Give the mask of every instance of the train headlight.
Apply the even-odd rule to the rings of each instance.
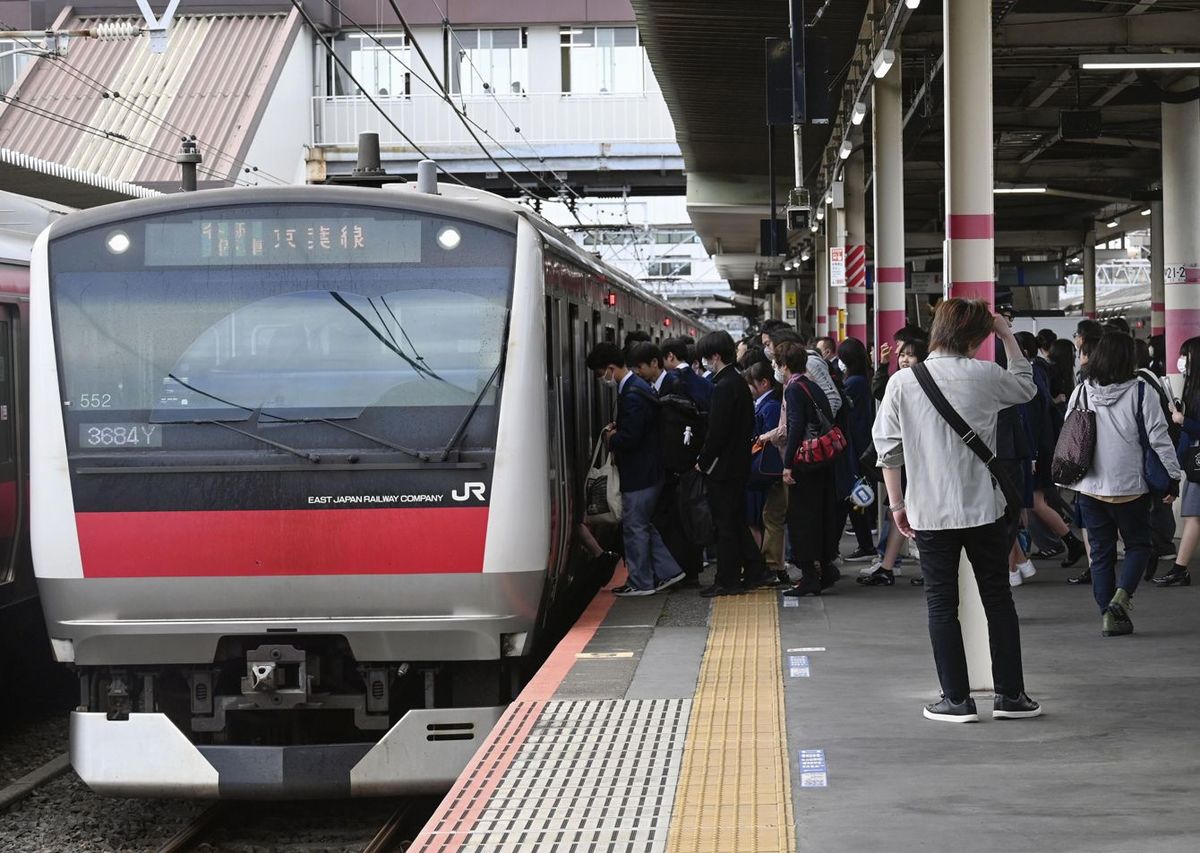
[[[445,226],[437,233],[437,242],[444,250],[454,250],[460,245],[462,237],[461,232],[456,228],[452,226]]]
[[[131,240],[126,232],[118,230],[109,234],[106,239],[106,246],[109,252],[116,255],[124,254],[131,247]]]

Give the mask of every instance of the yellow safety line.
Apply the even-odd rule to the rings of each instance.
[[[743,596],[719,598],[714,602],[709,635],[691,711],[680,778],[675,798],[667,847],[673,853],[793,853],[796,849],[785,720],[777,597],[768,591]]]

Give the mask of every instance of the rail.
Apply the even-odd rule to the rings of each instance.
[[[455,105],[492,136],[520,157],[531,156],[527,143],[537,146],[588,143],[675,143],[675,131],[665,100],[659,91],[641,94],[583,95],[567,93],[536,93],[519,96],[473,96],[454,100]],[[313,98],[314,142],[322,146],[355,146],[360,132],[378,132],[382,145],[408,145],[364,97],[340,96]],[[472,138],[448,104],[441,98],[430,94],[401,97],[376,97],[377,103],[390,118],[421,146],[475,145]],[[490,141],[481,133],[486,145]]]

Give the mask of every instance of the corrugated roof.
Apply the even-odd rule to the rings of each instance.
[[[200,181],[235,182],[266,104],[300,24],[297,13],[179,15],[171,26],[169,50],[162,54],[151,53],[145,38],[123,41],[73,40],[66,59],[40,59],[31,65],[9,94],[14,102],[0,105],[0,146],[65,166],[124,182],[145,185],[178,185],[179,169],[174,160],[183,133],[197,136],[204,158]],[[72,20],[67,27],[92,29],[105,22],[125,22],[130,18],[85,17]]]

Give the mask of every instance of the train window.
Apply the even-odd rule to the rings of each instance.
[[[0,582],[6,582],[11,579],[14,547],[17,534],[20,502],[23,496],[17,476],[17,458],[14,397],[15,379],[14,371],[16,362],[13,351],[11,318],[5,312],[0,318]]]

